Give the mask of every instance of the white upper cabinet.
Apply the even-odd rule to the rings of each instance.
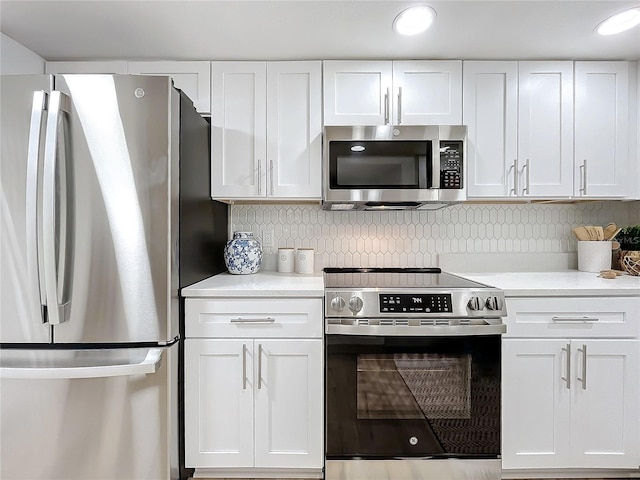
[[[267,62],[267,146],[268,174],[267,196],[279,198],[306,198],[319,199],[321,194],[322,116],[321,89],[321,63],[317,61],[307,62]]]
[[[580,197],[625,197],[630,192],[628,183],[630,138],[629,133],[629,87],[630,75],[628,62],[575,62],[575,196]]]
[[[142,62],[128,62],[128,72],[132,74],[155,75],[167,75],[172,77],[175,87],[181,89],[192,100],[197,111],[202,114],[207,114],[211,113],[210,96],[210,62],[206,61],[159,61],[157,62],[146,61]]]
[[[568,61],[556,62],[519,62],[518,133],[518,157],[521,169],[518,195],[528,197],[570,197],[573,192],[573,63]]]
[[[117,61],[80,61],[46,62],[46,74],[124,74],[163,75],[170,76],[173,80],[175,87],[181,89],[192,100],[197,111],[202,114],[209,114],[211,110],[210,103],[210,62],[204,61],[151,61],[131,62],[121,60]]]
[[[128,61],[60,61],[46,62],[45,73],[48,74],[128,74]]]
[[[573,62],[553,62],[469,61],[464,63],[464,122],[468,127],[468,198],[493,198],[516,197],[555,198],[571,197],[573,189]]]
[[[462,61],[393,61],[393,85],[396,96],[392,102],[393,123],[399,125],[460,125],[462,121]]]
[[[518,170],[517,163],[518,68],[517,62],[501,61],[470,61],[464,63],[463,114],[464,123],[468,126],[467,163],[467,191],[469,197],[505,197],[518,195],[516,188]]]
[[[389,123],[391,114],[390,105],[392,91],[392,63],[388,61],[323,61],[324,116],[324,125],[384,125]]]
[[[430,61],[324,61],[324,125],[433,125],[462,124],[462,61]]]
[[[212,198],[253,197],[265,196],[264,173],[266,157],[266,64],[262,62],[212,62],[212,117],[211,121],[212,133]]]
[[[260,198],[281,199],[319,199],[321,194],[321,63],[317,61],[299,62],[212,62],[212,197],[218,199],[251,199]]]

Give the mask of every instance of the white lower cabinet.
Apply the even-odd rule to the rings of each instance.
[[[509,339],[503,342],[503,363],[508,366],[503,373],[503,469],[536,468],[637,468],[639,459],[638,426],[640,396],[638,370],[640,342],[636,340]]]
[[[322,406],[322,340],[226,339],[222,340],[186,339],[185,358],[185,390],[186,464],[190,467],[223,468],[315,468],[321,467],[323,462],[322,447],[323,431]]]
[[[598,298],[519,298],[507,300],[507,334],[503,340],[502,425],[502,462],[504,470],[529,470],[520,478],[533,478],[532,470],[559,469],[574,470],[597,469],[637,469],[640,462],[640,355],[638,300],[630,298],[610,299]],[[606,334],[607,328],[615,333]]]
[[[185,381],[185,466],[196,469],[199,477],[223,478],[243,476],[249,478],[278,477],[321,478],[324,460],[323,409],[323,349],[321,319],[322,299],[298,299],[216,298],[216,299],[186,299]],[[213,322],[211,329],[202,327]]]

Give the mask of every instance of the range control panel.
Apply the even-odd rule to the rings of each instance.
[[[440,140],[440,189],[463,189],[462,181],[463,163],[463,142],[454,140]]]
[[[450,294],[379,294],[380,313],[452,313],[452,302]]]

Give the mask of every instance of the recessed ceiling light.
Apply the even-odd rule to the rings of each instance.
[[[640,7],[635,7],[630,9],[623,11],[608,18],[597,26],[597,32],[601,35],[610,35],[620,33],[630,29],[640,24]]]
[[[407,9],[398,14],[394,20],[393,27],[396,32],[403,35],[415,35],[427,30],[434,20],[436,16],[436,12],[431,7],[424,5],[418,5]]]

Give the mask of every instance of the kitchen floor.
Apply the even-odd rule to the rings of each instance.
[[[563,478],[541,478],[521,479],[524,480],[628,480],[629,476],[624,478],[587,478],[589,479],[577,478],[569,479]],[[234,478],[232,479],[225,478],[221,479],[214,479],[217,480],[263,480],[265,479],[243,478]],[[308,480],[310,479],[301,479],[289,478],[285,479],[281,478],[267,480]],[[351,479],[354,480],[376,480],[374,479]]]

